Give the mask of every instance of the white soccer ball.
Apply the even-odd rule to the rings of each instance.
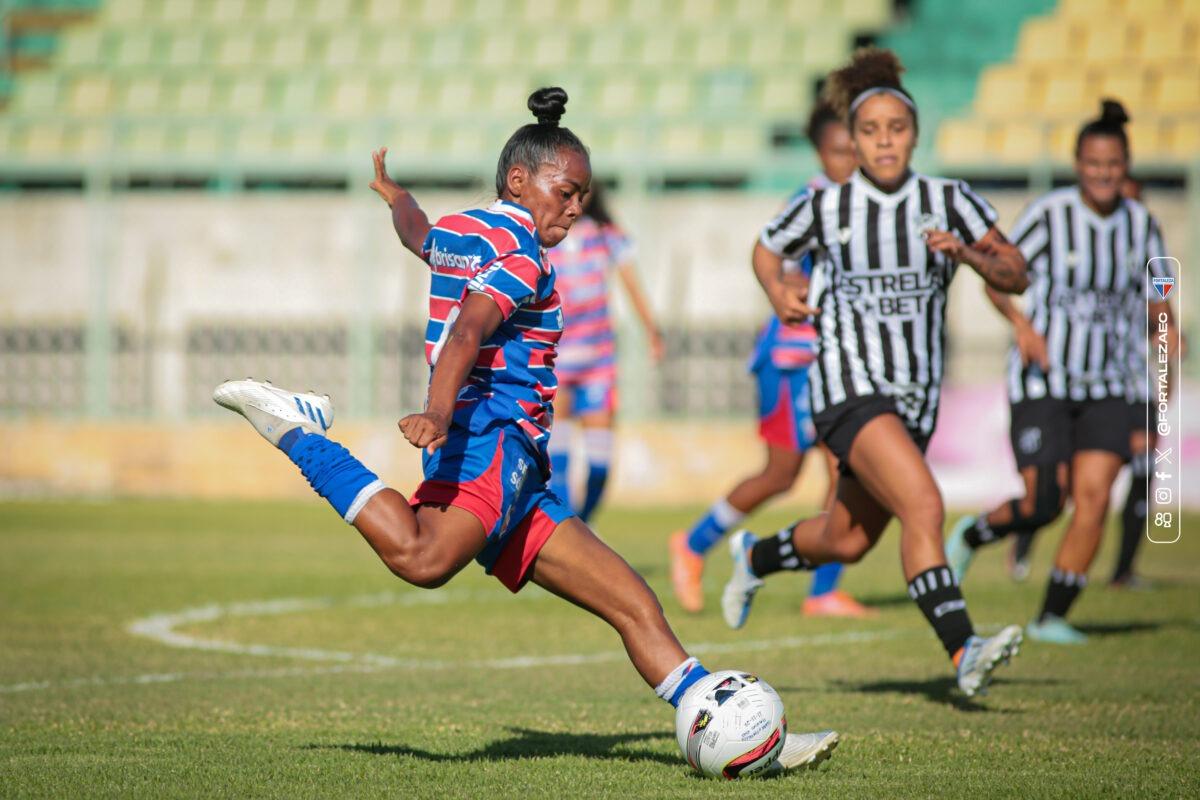
[[[778,694],[770,685],[753,675],[741,671],[725,670],[707,675],[691,686],[677,707],[676,726],[678,742],[689,765],[702,775],[730,780],[757,774],[772,764],[781,752],[787,732],[784,706]]]

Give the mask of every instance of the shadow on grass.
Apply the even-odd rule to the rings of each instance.
[[[968,698],[958,690],[956,680],[950,677],[940,677],[924,680],[890,680],[857,682],[849,681],[832,681],[832,688],[837,691],[861,692],[868,694],[914,694],[923,695],[930,701],[950,705],[961,711],[973,713],[985,713],[1008,714],[1025,713],[1017,709],[991,707],[981,704],[985,697]],[[1011,679],[997,678],[992,680],[989,688],[994,691],[997,687],[1020,684],[1034,684],[1049,685],[1061,683],[1058,679]]]
[[[1077,625],[1078,630],[1090,636],[1100,637],[1157,631],[1165,627],[1176,627],[1170,623],[1143,621],[1124,621],[1126,622],[1088,623]]]
[[[522,728],[507,728],[508,732],[514,734],[511,738],[493,742],[482,748],[462,753],[438,753],[404,745],[391,745],[383,743],[314,744],[306,745],[303,749],[331,749],[385,756],[408,756],[432,762],[456,762],[503,761],[541,757],[570,756],[621,761],[652,761],[677,767],[683,763],[681,756],[640,748],[614,749],[619,746],[648,741],[671,740],[673,736],[663,733],[583,734],[540,731]]]

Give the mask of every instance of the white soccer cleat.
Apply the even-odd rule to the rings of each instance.
[[[972,636],[967,642],[957,670],[957,681],[959,687],[967,697],[985,694],[993,672],[1000,663],[1006,663],[1019,652],[1019,647],[1022,642],[1023,634],[1020,626],[1009,625],[994,636],[985,639],[978,636]]]
[[[763,776],[770,776],[791,769],[814,769],[825,760],[829,759],[840,740],[838,732],[831,730],[825,730],[812,733],[788,733],[782,750],[776,761],[764,771]]]
[[[274,387],[270,383],[249,379],[226,381],[215,388],[213,398],[216,403],[245,417],[263,437],[277,447],[282,435],[300,426],[304,431],[324,436],[333,423],[334,413],[332,403],[328,395],[294,392]]]
[[[763,586],[763,580],[753,574],[749,562],[749,550],[757,540],[753,533],[744,529],[736,532],[728,541],[733,564],[733,572],[722,593],[722,612],[727,625],[734,629],[740,629],[746,622],[755,593]]]

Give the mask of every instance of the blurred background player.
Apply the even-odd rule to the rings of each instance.
[[[676,532],[670,539],[671,578],[675,596],[685,611],[700,612],[704,602],[702,579],[705,555],[729,530],[770,499],[789,490],[799,474],[806,453],[812,448],[815,439],[808,394],[808,369],[815,357],[816,331],[811,320],[791,325],[782,323],[777,315],[770,318],[760,333],[749,366],[756,379],[759,398],[759,435],[766,447],[766,463],[758,472],[740,481],[729,494],[718,500],[689,530]],[[812,109],[806,131],[824,170],[789,200],[789,206],[805,193],[845,182],[856,168],[855,153],[846,125],[827,101],[821,101]],[[831,562],[817,569],[804,608],[805,615],[865,617],[873,612],[836,587],[843,565]],[[824,256],[815,246],[797,258],[784,260],[782,280],[804,291],[813,271]],[[836,480],[836,461],[825,446],[819,447],[830,478],[824,508],[831,504]]]
[[[1130,459],[1129,348],[1144,343],[1148,333],[1145,306],[1150,276],[1170,274],[1158,222],[1140,202],[1121,196],[1131,154],[1125,128],[1128,116],[1119,102],[1105,99],[1100,116],[1083,125],[1077,136],[1075,154],[1076,185],[1054,190],[1035,201],[1024,211],[1013,232],[1018,246],[1028,259],[1032,281],[1024,313],[1007,296],[988,289],[994,306],[1014,325],[1016,340],[1008,365],[1012,449],[1026,491],[988,513],[959,519],[947,540],[947,556],[956,575],[962,578],[977,548],[1018,531],[1035,531],[1056,519],[1069,495],[1075,510],[1056,556],[1040,614],[1026,629],[1032,639],[1064,644],[1083,643],[1087,637],[1064,620],[1087,581],[1087,572],[1098,548],[1114,480],[1122,464]],[[1150,314],[1170,313],[1170,305],[1150,295]]]
[[[859,166],[847,183],[802,195],[765,228],[754,250],[755,269],[781,321],[795,323],[817,314],[817,358],[809,372],[810,392],[817,434],[839,460],[835,500],[827,511],[760,541],[748,531],[739,531],[729,540],[734,570],[721,598],[725,620],[732,627],[741,628],[765,576],[785,570],[811,570],[826,562],[857,562],[876,544],[894,515],[901,523],[900,559],[909,594],[935,631],[956,670],[958,687],[969,697],[986,688],[995,667],[1016,653],[1022,630],[1013,624],[989,639],[976,636],[957,583],[946,564],[941,535],[944,513],[940,491],[923,456],[937,417],[944,363],[944,328],[948,285],[960,263],[968,263],[990,286],[1005,292],[1022,292],[1027,285],[1024,259],[995,226],[996,212],[964,182],[916,174],[909,167],[918,132],[917,106],[900,82],[901,65],[893,52],[871,48],[856,52],[850,64],[829,76],[830,96],[849,128]],[[828,252],[828,262],[816,273],[809,296],[782,281],[782,262],[809,249],[814,242]]]
[[[537,121],[519,128],[507,141],[496,168],[496,201],[489,208],[448,215],[432,225],[414,198],[386,174],[384,149],[374,154],[376,174],[371,187],[391,206],[393,225],[403,245],[429,265],[432,274],[425,354],[432,370],[425,410],[402,418],[398,426],[410,444],[421,449],[425,479],[409,499],[390,488],[343,447],[325,437],[334,417],[329,397],[291,392],[252,380],[225,382],[214,391],[215,402],[245,417],[259,433],[297,465],[314,490],[363,536],[396,577],[421,588],[441,587],[473,559],[515,593],[530,581],[602,618],[620,634],[633,666],[659,697],[677,706],[688,688],[708,672],[681,647],[647,583],[547,488],[547,444],[555,388],[554,353],[563,326],[553,267],[544,257],[545,249],[560,243],[581,212],[591,179],[590,153],[573,132],[558,125],[568,97],[560,87],[535,90],[527,102]],[[789,735],[778,763],[789,768],[824,759],[837,744],[837,734],[826,730],[816,735]]]
[[[664,342],[633,266],[631,242],[609,213],[603,187],[596,183],[586,197],[583,216],[575,222],[570,235],[548,253],[556,273],[556,287],[562,301],[564,329],[555,366],[560,388],[555,402],[553,432],[549,448],[552,470],[550,488],[576,510],[583,522],[589,522],[603,494],[608,478],[613,448],[613,427],[617,403],[615,338],[609,308],[609,277],[618,274],[645,332],[653,362],[660,362],[665,351]],[[584,451],[588,467],[584,499],[581,505],[572,504],[569,477],[570,455],[576,431],[576,419],[583,430]]]

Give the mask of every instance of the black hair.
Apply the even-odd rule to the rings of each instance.
[[[899,93],[910,101],[909,108],[916,128],[918,115],[913,98],[900,82],[900,76],[905,70],[899,59],[892,50],[868,47],[855,50],[849,64],[831,73],[827,83],[828,97],[835,110],[842,116],[849,126],[853,127],[853,114],[850,107],[863,92],[877,88],[888,89]]]
[[[561,149],[573,150],[588,158],[589,152],[579,138],[569,129],[558,125],[569,97],[566,91],[558,87],[539,88],[529,96],[527,106],[538,122],[526,124],[513,133],[504,146],[498,162],[496,176],[496,192],[500,197],[506,188],[508,172],[515,165],[523,166],[535,173],[542,163],[553,160]]]
[[[606,193],[601,183],[597,181],[590,185],[586,209],[584,213],[602,226],[614,225],[614,221],[606,202]]]
[[[815,149],[819,149],[824,131],[830,124],[843,123],[842,117],[827,98],[821,97],[814,106],[810,113],[806,128],[806,135]]]
[[[1130,154],[1130,147],[1125,126],[1131,119],[1120,102],[1110,98],[1106,98],[1101,101],[1101,111],[1100,116],[1088,122],[1081,127],[1077,137],[1075,155],[1078,159],[1085,139],[1091,136],[1110,136],[1116,138],[1121,142],[1127,161]]]

